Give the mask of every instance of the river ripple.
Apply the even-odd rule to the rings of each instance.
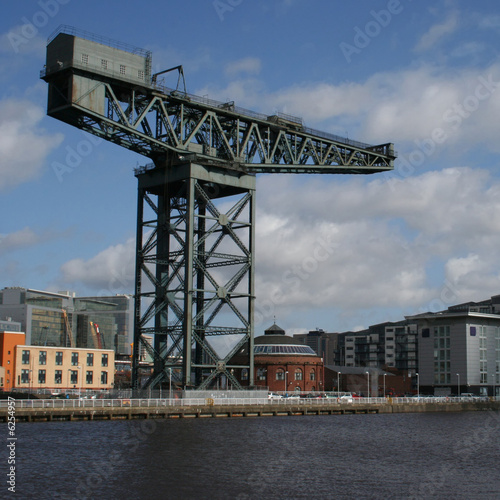
[[[386,414],[243,418],[218,418],[167,420],[17,423],[17,457],[16,498],[37,499],[210,499],[442,499],[500,499],[500,414],[496,412],[470,412],[464,413]],[[7,453],[2,451],[1,462],[7,470]]]

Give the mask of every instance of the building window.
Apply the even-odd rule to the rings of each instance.
[[[120,65],[120,74],[125,75],[126,71],[126,69],[125,65]]]
[[[480,384],[487,384],[487,327],[485,326],[478,327],[479,333],[479,354],[480,376]]]
[[[39,354],[39,364],[42,365],[46,365],[47,355],[47,351],[40,351]]]
[[[266,369],[264,368],[258,368],[257,371],[257,380],[261,381],[265,381],[266,379]]]
[[[285,370],[284,370],[280,368],[276,371],[276,380],[279,380],[284,381],[285,379]]]
[[[62,384],[62,370],[55,370],[54,381],[55,384]]]
[[[73,366],[77,366],[78,364],[78,359],[79,357],[78,352],[72,352],[71,359],[71,365]]]
[[[24,383],[29,383],[29,370],[25,369],[22,369],[21,372],[21,383],[26,384]]]
[[[242,368],[241,375],[241,379],[244,380],[248,380],[248,369],[244,368],[243,370]]]
[[[57,351],[55,355],[55,365],[60,366],[63,364],[63,352],[59,351]]]
[[[30,358],[30,351],[28,350],[23,350],[22,353],[22,364],[29,364]]]
[[[301,369],[299,368],[298,367],[295,371],[295,380],[298,381],[303,380],[303,373]]]
[[[87,65],[88,63],[89,58],[88,54],[81,54],[81,57],[82,63]]]
[[[104,59],[101,59],[101,68],[107,70],[108,68],[108,61]]]
[[[313,369],[311,369],[310,374],[310,380],[313,381],[315,380],[315,370]]]
[[[101,366],[106,367],[108,366],[108,354],[102,354]]]
[[[87,353],[87,365],[89,366],[93,366],[94,356],[94,354],[92,353]]]
[[[38,383],[41,384],[45,384],[46,378],[46,370],[43,369],[38,371]]]
[[[439,384],[447,384],[451,383],[451,364],[450,360],[451,356],[451,352],[450,325],[445,325],[434,328],[434,383]]]
[[[138,77],[140,80],[144,80],[144,71],[142,70],[138,70]]]
[[[108,373],[106,371],[102,371],[104,372],[101,372],[101,384],[105,385],[106,384],[108,383]]]
[[[93,382],[93,371],[87,371],[86,374],[86,383],[88,384],[92,384]]]
[[[70,382],[71,384],[76,385],[78,382],[78,371],[76,370],[70,370]]]

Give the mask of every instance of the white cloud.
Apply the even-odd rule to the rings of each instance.
[[[480,271],[483,266],[478,254],[470,254],[466,257],[457,257],[449,259],[445,267],[447,276],[454,281],[458,281],[471,273]]]
[[[498,15],[491,15],[487,17],[481,17],[477,23],[477,24],[480,28],[487,29],[496,29],[500,28],[500,16]]]
[[[446,262],[445,269],[447,278],[459,291],[464,300],[481,300],[487,298],[491,295],[496,295],[500,292],[498,284],[500,281],[500,271],[497,264],[495,255],[491,251],[483,251],[476,253],[471,253],[463,257],[452,257]]]
[[[424,64],[416,68],[404,69],[375,74],[362,83],[341,83],[336,85],[323,82],[313,84],[297,85],[272,92],[267,91],[263,83],[255,78],[234,80],[225,89],[205,88],[201,92],[222,101],[234,100],[236,105],[271,114],[276,110],[303,118],[306,125],[339,135],[374,144],[389,142],[395,143],[399,152],[419,149],[424,142],[432,140],[432,152],[425,156],[448,149],[454,152],[467,150],[479,143],[496,152],[500,149],[497,137],[497,118],[500,112],[500,64],[496,63],[481,71],[457,68],[454,72],[444,71],[441,67]]]
[[[33,230],[28,227],[22,229],[13,233],[8,234],[0,235],[0,254],[8,253],[19,248],[30,246],[36,244],[39,240],[39,238]]]
[[[468,58],[475,56],[479,54],[484,51],[486,47],[483,43],[474,41],[468,42],[460,43],[456,48],[452,50],[451,55],[455,57]]]
[[[261,63],[260,59],[253,57],[247,57],[230,63],[226,65],[225,69],[225,73],[230,76],[234,76],[240,74],[245,74],[256,75],[260,73],[261,69]]]
[[[284,318],[298,311],[326,310],[339,311],[344,315],[356,311],[358,322],[364,311],[383,308],[399,308],[404,314],[431,309],[438,304],[443,308],[452,304],[442,300],[443,290],[451,286],[454,302],[484,298],[499,293],[500,264],[497,258],[497,249],[500,244],[500,181],[493,179],[488,171],[461,167],[429,172],[407,179],[399,179],[394,187],[379,178],[364,182],[352,177],[346,182],[318,180],[295,183],[288,178],[266,177],[260,181],[257,232],[257,314],[266,324],[276,315]]]
[[[38,31],[34,26],[24,25],[18,25],[13,27],[6,33],[0,34],[0,52],[17,56],[22,55],[32,54],[43,57],[46,49],[46,40],[37,34],[34,30]]]
[[[104,295],[112,295],[118,293],[130,293],[134,289],[135,249],[135,239],[132,238],[123,243],[111,246],[102,251],[95,256],[87,260],[79,258],[68,261],[61,266],[62,282],[67,285],[76,286],[82,285],[97,294]]]
[[[38,176],[44,164],[45,159],[52,149],[60,145],[63,139],[62,134],[50,134],[44,131],[39,125],[45,114],[41,107],[35,105],[29,101],[23,100],[5,100],[0,102],[0,190],[28,181]]]
[[[403,315],[444,307],[467,300],[481,299],[499,293],[500,264],[497,258],[497,250],[500,245],[500,183],[487,170],[457,167],[388,182],[379,176],[372,178],[349,177],[345,181],[311,178],[298,180],[293,176],[262,176],[258,182],[258,208],[256,226],[256,320],[259,327],[280,318],[288,318],[302,311],[314,317],[314,312],[331,317],[332,324],[315,325],[329,329],[354,317],[357,325],[364,319],[369,326],[381,310],[400,311],[398,316],[379,320],[402,319]],[[82,285],[94,294],[130,293],[134,288],[134,239],[109,247],[90,259],[74,259],[61,266],[62,283],[75,289]]]
[[[211,99],[217,100],[223,102],[234,101],[237,106],[251,109],[257,111],[267,112],[270,110],[262,107],[262,103],[259,104],[259,101],[265,99],[265,86],[263,82],[254,77],[249,77],[231,81],[224,90],[213,86],[207,86],[197,89],[194,93],[200,96],[207,96]]]
[[[197,72],[205,70],[213,65],[213,61],[210,49],[206,46],[200,47],[196,50],[190,51],[186,51],[173,46],[167,42],[162,46],[156,46],[152,47],[153,57],[153,64],[152,73],[161,72],[173,66],[182,65],[185,77],[189,80],[189,76]],[[159,76],[157,82],[171,88],[175,88],[177,83],[178,76],[178,72],[174,71]],[[189,87],[187,91],[192,91]]]
[[[0,234],[0,255],[14,252],[21,249],[35,246],[41,243],[53,241],[67,235],[67,232],[56,232],[49,230],[35,230],[30,227],[24,227],[24,228],[8,234]]]
[[[458,13],[453,11],[444,22],[431,26],[427,32],[423,35],[416,46],[416,50],[419,52],[428,50],[434,47],[440,40],[448,35],[453,34],[457,29],[459,24],[458,19]]]
[[[482,72],[464,70],[458,71],[452,76],[443,73],[437,68],[423,67],[417,70],[409,70],[393,76],[394,80],[387,82],[391,89],[390,97],[375,100],[362,128],[367,136],[376,141],[391,138],[391,142],[410,142],[415,147],[415,141],[432,138],[438,130],[440,138],[436,145],[454,146],[458,144],[465,149],[480,142],[486,143],[493,151],[498,148],[496,139],[492,130],[496,114],[500,108],[500,93],[498,87],[500,80],[500,65],[494,65]],[[375,92],[384,86],[381,81],[374,88]],[[398,88],[393,86],[397,82]]]

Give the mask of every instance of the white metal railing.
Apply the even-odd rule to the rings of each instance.
[[[149,407],[156,408],[190,406],[222,406],[275,404],[284,405],[326,405],[339,402],[340,405],[382,404],[460,403],[465,402],[500,401],[500,397],[423,397],[377,398],[358,397],[342,399],[328,398],[308,398],[292,397],[277,399],[249,398],[195,398],[161,399],[150,398],[128,399],[15,399],[15,408],[76,408],[131,408]],[[0,400],[0,409],[6,409],[12,401]]]

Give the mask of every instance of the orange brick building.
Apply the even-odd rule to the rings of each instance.
[[[2,331],[0,334],[0,365],[5,369],[3,385],[2,389],[5,391],[10,391],[15,385],[15,368],[16,346],[25,344],[26,336],[24,332],[16,332]]]

